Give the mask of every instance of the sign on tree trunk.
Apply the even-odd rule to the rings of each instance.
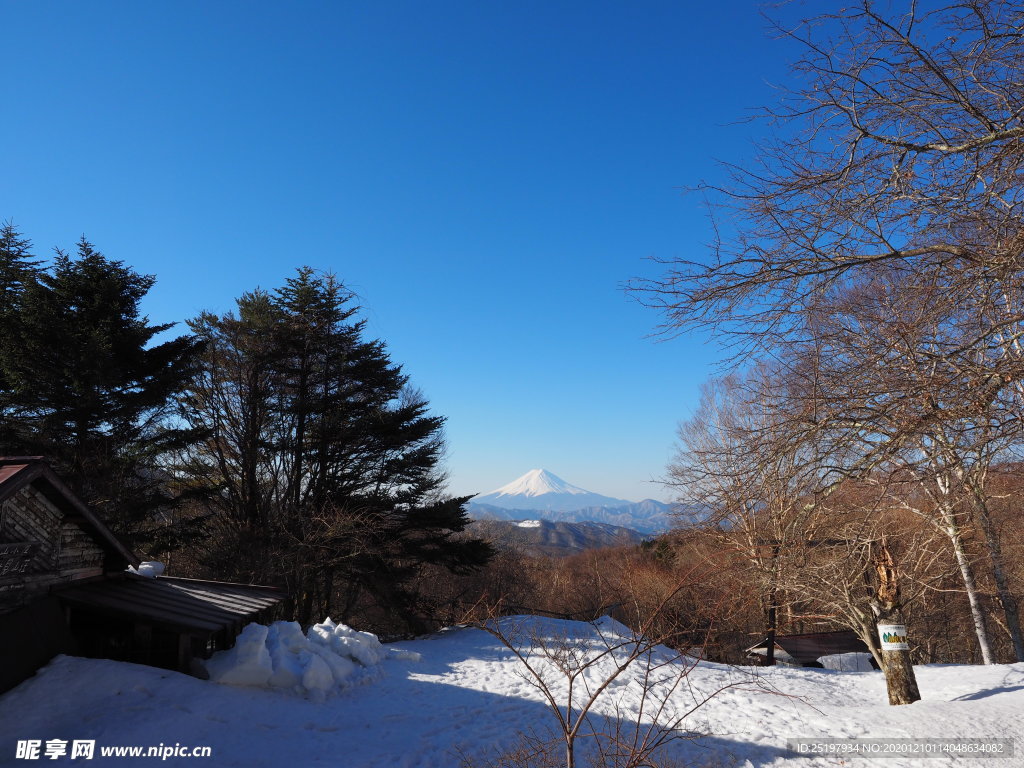
[[[879,624],[877,625],[882,651],[910,651],[906,626],[902,624]]]

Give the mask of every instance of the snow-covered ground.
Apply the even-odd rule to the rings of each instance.
[[[96,757],[69,761],[84,765],[159,764],[160,758],[100,758],[100,746],[210,746],[212,758],[169,758],[165,764],[233,766],[331,766],[335,768],[454,768],[460,765],[459,754],[486,755],[515,747],[522,731],[543,731],[556,723],[538,691],[522,674],[523,664],[495,638],[480,629],[455,628],[402,644],[376,664],[351,677],[352,683],[320,702],[288,690],[225,685],[143,666],[60,656],[32,678],[0,698],[0,766],[70,762],[16,758],[18,740],[94,740]],[[796,757],[785,748],[789,738],[1017,738],[1017,756],[995,764],[1024,766],[1024,664],[992,666],[930,666],[917,668],[923,701],[904,707],[888,707],[881,673],[780,668],[753,671],[699,661],[672,696],[671,705],[683,710],[724,688],[686,720],[685,728],[705,734],[699,738],[672,743],[662,755],[688,764],[712,766],[799,766],[803,768],[838,765],[937,766],[969,759],[840,759]],[[623,629],[609,619],[595,625],[522,617],[507,620],[502,626],[523,638],[559,638],[565,648],[590,658]],[[594,724],[608,726],[615,702],[626,725],[637,717],[642,687],[638,674],[626,674],[602,695]],[[565,694],[552,668],[539,659],[537,669],[548,676],[559,698]],[[594,668],[598,677],[610,670],[610,655]]]

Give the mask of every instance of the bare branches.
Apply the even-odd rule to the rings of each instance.
[[[668,743],[700,735],[684,729],[685,720],[713,697],[730,688],[756,682],[752,676],[738,671],[733,680],[705,693],[691,688],[687,677],[698,661],[659,644],[659,639],[639,631],[632,631],[606,617],[590,623],[591,637],[568,636],[559,630],[558,622],[530,617],[494,617],[473,625],[490,633],[517,659],[522,677],[537,690],[553,715],[565,758],[555,763],[550,744],[535,734],[525,735],[527,750],[534,756],[524,764],[559,765],[574,768],[580,757],[579,743],[586,741],[587,764],[609,768],[640,768],[659,764],[657,754]]]
[[[1024,279],[1023,216],[1024,207],[1024,10],[1017,4],[995,0],[953,2],[931,11],[915,4],[904,15],[887,15],[863,0],[847,10],[817,17],[780,33],[802,44],[805,55],[793,66],[796,88],[786,91],[779,106],[765,113],[779,128],[780,137],[762,142],[754,161],[744,167],[728,166],[729,184],[702,187],[712,195],[717,237],[708,260],[671,260],[664,278],[633,284],[638,300],[664,311],[663,332],[670,334],[701,326],[721,332],[747,352],[787,343],[806,333],[806,319],[822,296],[883,269],[899,270],[912,282],[934,275],[967,306],[977,299],[978,287],[1009,286],[1016,296]]]

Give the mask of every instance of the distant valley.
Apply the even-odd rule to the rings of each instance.
[[[671,506],[651,499],[636,503],[632,503],[622,507],[587,507],[565,511],[526,509],[508,509],[486,504],[476,504],[471,501],[468,507],[470,516],[477,520],[495,520],[516,521],[532,519],[539,519],[554,522],[595,522],[613,526],[629,528],[645,535],[653,535],[662,533],[672,526]]]
[[[632,529],[592,522],[555,522],[537,519],[516,521],[491,519],[474,521],[467,531],[473,536],[483,538],[504,549],[512,549],[533,557],[545,556],[556,557],[568,556],[588,549],[639,544],[645,539],[644,535]]]

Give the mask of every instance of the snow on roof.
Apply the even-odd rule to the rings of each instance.
[[[775,635],[776,656],[780,658],[791,658],[800,663],[814,662],[824,655],[852,652],[868,652],[867,647],[853,630],[839,630],[835,631],[785,635]],[[748,654],[767,655],[767,638],[756,645],[746,650]]]

